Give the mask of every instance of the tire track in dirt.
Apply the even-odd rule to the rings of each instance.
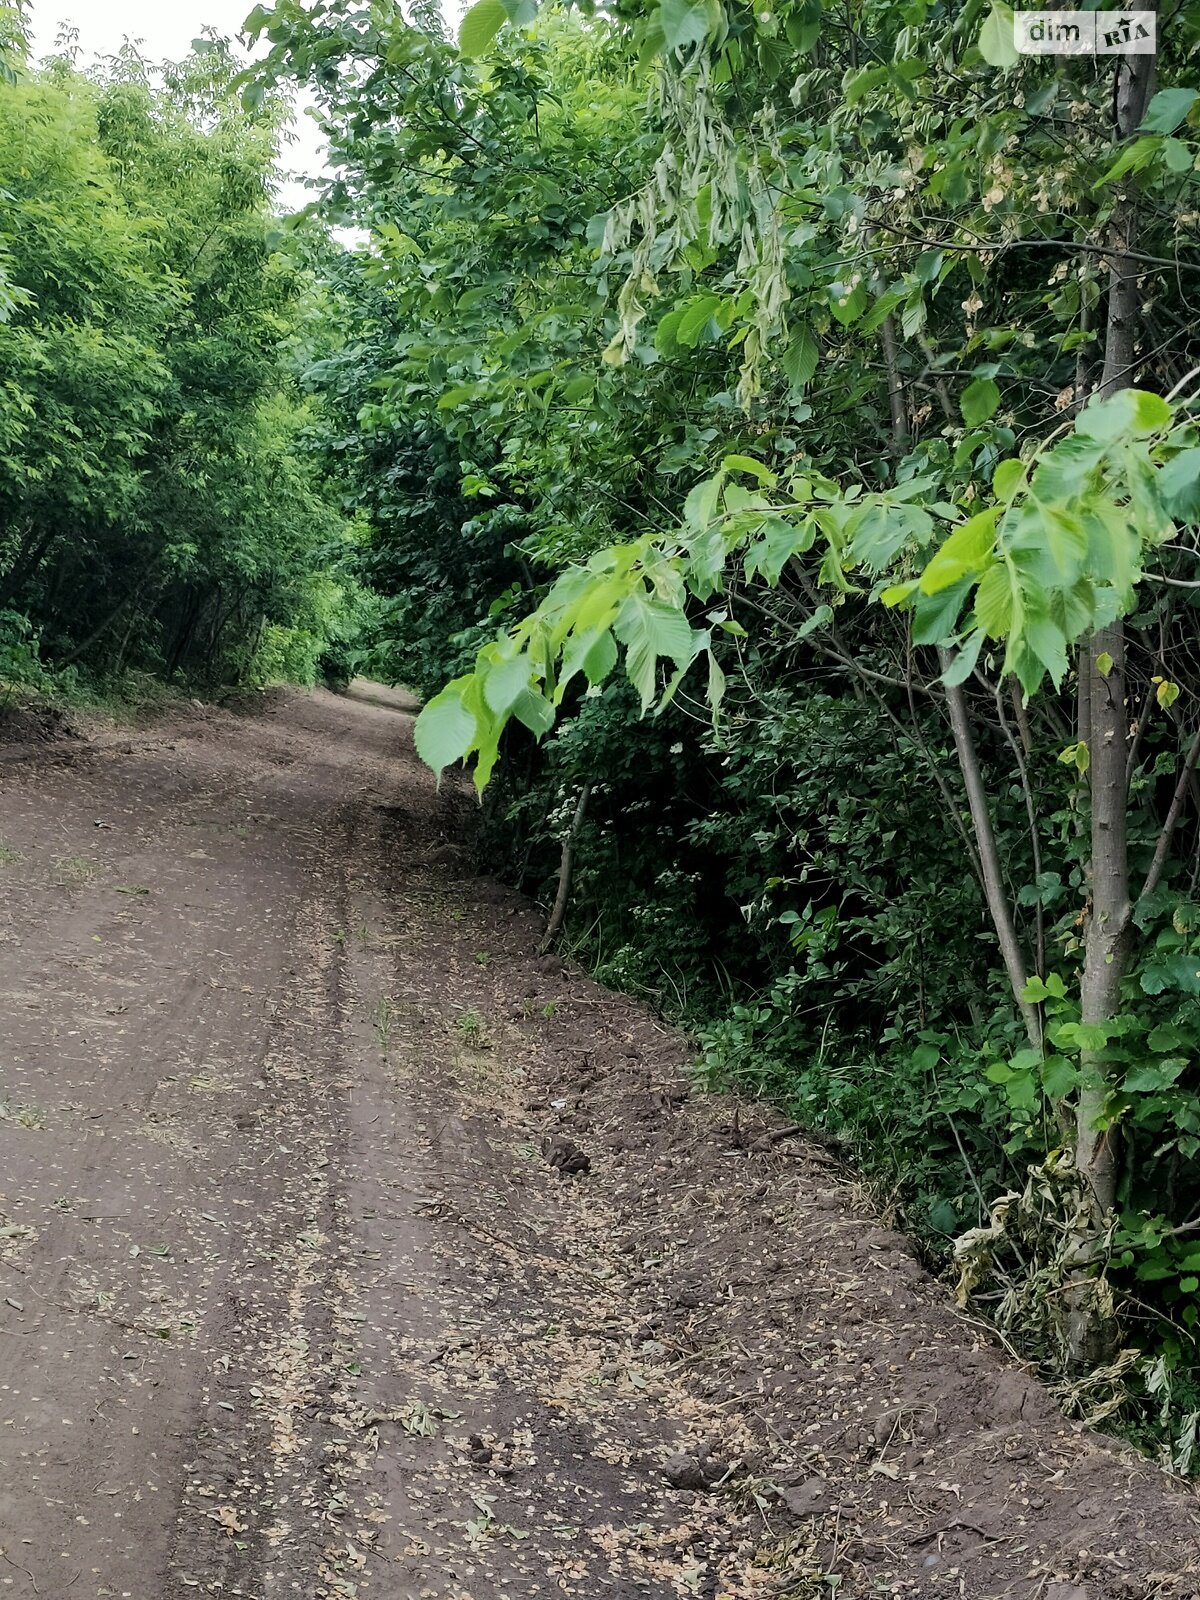
[[[723,1105],[690,1097],[683,1044],[641,1008],[536,955],[539,919],[517,896],[457,869],[460,796],[435,790],[411,754],[410,717],[391,691],[363,688],[351,698],[280,693],[243,715],[178,710],[142,735],[110,734],[0,769],[0,1593],[177,1600],[199,1593],[259,1600],[494,1600],[552,1596],[732,1600],[924,1593],[982,1600],[1155,1600],[1196,1595],[1197,1498],[1058,1417],[1044,1393],[965,1326],[829,1158],[801,1141],[759,1151]],[[592,1160],[588,1177],[563,1180],[545,1161],[545,1138],[578,1140]]]

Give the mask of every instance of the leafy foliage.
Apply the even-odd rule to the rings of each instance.
[[[326,580],[353,547],[353,529],[331,503],[307,443],[316,415],[292,376],[313,299],[311,259],[320,242],[287,237],[274,216],[271,191],[280,109],[246,114],[235,93],[236,65],[223,44],[210,40],[156,90],[142,61],[128,52],[91,79],[59,60],[37,73],[21,68],[0,92],[0,308],[0,604],[33,619],[49,666],[77,663],[99,676],[137,667],[213,683],[282,671],[311,681],[326,641],[348,630],[357,602],[353,579]]]
[[[1199,511],[1195,319],[1170,309],[1194,292],[1197,165],[1196,14],[1165,31],[1156,92],[1128,119],[1132,67],[1108,57],[1057,64],[1015,53],[1008,8],[970,4],[952,17],[920,0],[868,0],[836,13],[816,1],[626,5],[603,17],[482,3],[468,12],[457,49],[439,28],[357,0],[280,1],[255,13],[271,44],[263,81],[298,75],[316,88],[339,168],[330,201],[371,235],[341,288],[356,334],[317,381],[338,398],[353,501],[372,523],[368,560],[393,597],[392,663],[434,689],[417,727],[418,747],[436,770],[466,760],[484,797],[487,844],[522,882],[546,883],[584,784],[596,798],[579,834],[572,938],[606,976],[652,992],[698,1029],[708,1078],[771,1094],[809,1121],[852,1137],[935,1240],[989,1219],[992,1200],[1067,1145],[1080,1167],[1058,1295],[1070,1314],[1040,1321],[1038,1355],[1059,1365],[1084,1359],[1076,1312],[1161,1282],[1147,1343],[1181,1394],[1197,1355],[1182,1308],[1191,1266],[1155,1277],[1200,1199],[1190,1128],[1196,1089],[1159,1027],[1192,1037],[1188,913],[1197,877],[1195,559]],[[1162,1366],[1142,1395],[1161,1427]]]

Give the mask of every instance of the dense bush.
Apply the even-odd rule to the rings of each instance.
[[[319,237],[283,231],[271,197],[282,109],[244,110],[233,83],[237,67],[223,44],[202,41],[196,55],[158,80],[131,52],[86,77],[62,59],[30,72],[10,42],[10,81],[0,89],[0,606],[31,621],[47,671],[77,666],[99,682],[136,669],[203,685],[282,674],[311,682],[327,644],[355,633],[360,590],[347,569],[356,534],[328,493],[310,443],[316,413],[294,376],[311,327]]]

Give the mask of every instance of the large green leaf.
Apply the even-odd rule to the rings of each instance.
[[[982,377],[972,381],[962,393],[960,405],[964,421],[971,427],[975,427],[990,419],[999,407],[1001,399],[1000,389],[992,378]]]
[[[1094,401],[1084,408],[1076,423],[1076,434],[1107,444],[1113,443],[1124,437],[1144,437],[1166,428],[1172,420],[1172,409],[1162,397],[1152,392],[1130,388],[1121,391],[1102,401]]]
[[[1200,449],[1193,448],[1176,454],[1158,473],[1159,492],[1169,514],[1180,522],[1193,523],[1200,522]]]
[[[475,741],[477,725],[475,715],[464,705],[460,680],[445,688],[422,709],[414,728],[414,742],[420,758],[437,773],[469,753]]]
[[[626,648],[626,671],[639,695],[643,709],[647,709],[657,695],[657,662],[665,656],[679,668],[686,666],[695,657],[698,641],[683,612],[633,593],[626,600],[615,623],[615,632]]]
[[[662,0],[660,11],[660,21],[666,45],[669,50],[678,50],[701,43],[707,38],[711,29],[711,20],[709,8],[705,0]]]
[[[981,28],[977,47],[984,60],[991,66],[1002,69],[1011,68],[1018,64],[1020,57],[1016,47],[1013,9],[1002,0],[994,0]]]
[[[482,54],[508,19],[508,12],[502,0],[477,0],[465,13],[459,28],[459,48],[466,57],[475,58]]]
[[[793,389],[803,390],[816,371],[819,357],[819,349],[815,338],[807,325],[801,325],[794,330],[790,341],[781,359],[781,366]]]
[[[1170,134],[1185,120],[1200,98],[1200,91],[1190,88],[1172,87],[1159,90],[1151,100],[1140,127],[1147,132]]]
[[[920,581],[921,590],[928,596],[957,583],[966,575],[981,571],[991,555],[995,544],[996,526],[1002,507],[992,507],[971,518],[952,532],[924,569]]]
[[[501,717],[510,712],[522,694],[530,688],[533,665],[528,655],[520,654],[515,657],[488,667],[484,681],[484,696],[489,709]]]

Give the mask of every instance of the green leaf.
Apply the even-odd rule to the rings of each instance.
[[[796,639],[803,639],[829,624],[833,618],[832,608],[827,604],[821,604],[813,611],[797,629],[795,635]]]
[[[1001,399],[1000,389],[992,378],[977,378],[965,388],[960,400],[960,408],[965,422],[971,427],[977,427],[991,418],[999,407]]]
[[[942,676],[942,681],[949,687],[954,687],[966,681],[975,667],[984,639],[983,630],[977,630],[969,635]]]
[[[919,590],[919,580],[907,580],[899,584],[892,585],[884,589],[879,596],[881,603],[890,608],[899,605]]]
[[[1160,89],[1150,101],[1141,125],[1142,130],[1155,133],[1170,134],[1186,119],[1193,106],[1200,100],[1200,90],[1178,87]]]
[[[924,594],[933,594],[958,582],[965,576],[978,573],[990,559],[995,545],[996,526],[1001,507],[990,507],[954,529],[926,566],[921,576],[920,587]]]
[[[1039,1088],[1031,1071],[1013,1073],[1005,1086],[1005,1092],[1009,1102],[1014,1110],[1032,1112],[1036,1110],[1039,1102]]]
[[[1183,450],[1173,457],[1158,473],[1158,489],[1166,510],[1177,522],[1200,522],[1200,449]]]
[[[830,285],[830,310],[835,319],[843,326],[848,326],[861,318],[866,308],[868,296],[865,286],[860,282],[852,291],[846,292],[844,285],[840,284]]]
[[[637,690],[645,711],[655,698],[657,661],[662,657],[670,658],[678,668],[686,667],[695,656],[698,638],[691,628],[684,613],[638,594],[632,594],[624,602],[615,625],[615,632],[626,648],[626,670],[631,682]]]
[[[526,689],[518,696],[512,709],[514,716],[540,739],[552,728],[554,721],[554,708],[540,693]]]
[[[1011,628],[1014,611],[1014,597],[1010,570],[1004,563],[994,563],[985,573],[976,591],[974,606],[976,620],[989,638],[998,639],[1007,637]]]
[[[1014,499],[1025,478],[1025,465],[1018,459],[1009,459],[999,463],[993,475],[993,490],[997,497],[1007,504]]]
[[[1139,979],[1143,990],[1146,994],[1159,994],[1173,989],[1189,995],[1200,995],[1200,957],[1178,953],[1173,955],[1160,955],[1143,969]]]
[[[726,686],[726,677],[715,656],[710,649],[708,653],[708,666],[707,699],[715,714],[718,711],[724,697]]]
[[[724,457],[721,464],[722,472],[738,471],[754,476],[758,481],[768,487],[774,486],[778,480],[776,474],[756,459],[740,454],[732,454]]]
[[[475,744],[477,724],[475,717],[462,701],[461,679],[447,686],[422,709],[414,728],[414,741],[418,755],[437,775],[450,764],[465,757]]]
[[[662,0],[659,17],[667,50],[681,50],[690,45],[700,44],[708,37],[710,30],[710,13],[707,5],[701,0]]]
[[[484,697],[489,709],[498,715],[503,716],[511,712],[521,695],[529,689],[532,677],[532,662],[526,654],[520,654],[514,658],[489,666],[483,682]]]
[[[1191,146],[1178,138],[1172,136],[1165,138],[1162,147],[1163,160],[1168,172],[1176,175],[1191,174],[1194,166],[1194,154]]]
[[[1127,1092],[1156,1093],[1172,1086],[1182,1074],[1188,1063],[1186,1057],[1173,1057],[1142,1065],[1128,1072],[1124,1078],[1122,1086]]]
[[[1015,28],[1012,8],[1001,0],[994,0],[980,31],[978,49],[985,62],[994,67],[1004,69],[1016,66],[1020,59],[1015,42]]]
[[[674,336],[678,344],[691,348],[696,345],[712,320],[714,315],[723,303],[719,296],[707,295],[685,308],[679,322],[674,331]]]
[[[1078,1088],[1080,1077],[1079,1069],[1066,1058],[1058,1054],[1052,1054],[1047,1056],[1042,1064],[1041,1073],[1044,1092],[1051,1100],[1061,1100]]]
[[[615,642],[610,631],[604,630],[598,637],[587,652],[583,660],[583,668],[589,683],[593,686],[599,685],[607,679],[617,661],[617,650]]]
[[[1148,1035],[1146,1041],[1148,1048],[1159,1054],[1167,1054],[1178,1050],[1188,1043],[1188,1039],[1182,1031],[1172,1023],[1158,1024]]]
[[[460,52],[468,58],[476,58],[488,47],[508,18],[508,14],[502,0],[477,0],[465,13],[460,25],[458,39]]]
[[[1103,175],[1093,186],[1094,191],[1132,172],[1137,172],[1146,167],[1160,148],[1162,141],[1158,135],[1148,135],[1137,140],[1122,151]]]
[[[819,360],[819,350],[816,340],[807,325],[801,325],[794,330],[790,342],[781,359],[781,366],[793,389],[802,391],[814,374]]]
[[[914,339],[924,327],[927,319],[927,308],[923,297],[919,291],[914,291],[907,299],[901,312],[901,327],[905,338]]]

